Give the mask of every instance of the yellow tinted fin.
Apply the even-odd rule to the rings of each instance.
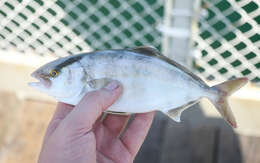
[[[177,122],[181,122],[181,116],[182,112],[191,106],[197,103],[198,102],[200,101],[198,100],[194,101],[192,101],[180,107],[176,108],[173,109],[168,111],[166,114],[172,119]]]
[[[211,97],[209,97],[210,100],[214,105],[222,116],[232,127],[236,128],[237,126],[235,118],[231,110],[227,100],[227,97],[243,86],[248,82],[248,79],[246,78],[239,78],[237,79],[236,79],[224,82],[218,85],[211,87],[213,89],[218,91],[217,95],[215,98]]]

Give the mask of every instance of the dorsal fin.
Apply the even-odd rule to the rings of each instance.
[[[132,48],[128,49],[128,50],[145,55],[150,56],[152,56],[160,59],[180,69],[187,74],[193,77],[195,80],[204,85],[208,85],[205,82],[196,75],[194,74],[189,70],[185,67],[173,60],[163,55],[155,48],[151,46],[140,46],[138,47]]]
[[[159,51],[155,48],[151,46],[138,46],[140,47],[131,48],[128,50],[135,52],[150,56],[156,56],[161,55]]]
[[[161,55],[157,57],[159,58],[174,66],[178,68],[184,72],[189,75],[194,79],[200,83],[204,85],[207,85],[202,79],[193,73],[188,69],[182,65],[173,60],[172,60],[169,58],[165,56]]]

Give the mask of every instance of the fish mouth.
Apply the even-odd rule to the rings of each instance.
[[[34,72],[34,73],[31,74],[32,77],[38,80],[38,82],[31,82],[27,84],[31,87],[45,88],[49,88],[51,87],[51,83],[50,79],[49,79],[42,75],[40,75]]]

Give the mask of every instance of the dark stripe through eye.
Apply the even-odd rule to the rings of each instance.
[[[59,72],[62,68],[72,64],[75,62],[79,61],[83,56],[81,55],[77,56],[74,56],[70,58],[69,58],[55,67],[55,70]]]

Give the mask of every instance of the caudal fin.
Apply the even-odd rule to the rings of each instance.
[[[210,100],[214,105],[222,116],[232,127],[236,128],[237,126],[235,118],[231,110],[227,100],[227,97],[243,86],[248,82],[248,79],[246,78],[239,78],[237,79],[236,79],[224,82],[218,85],[216,85],[212,87],[211,88],[217,92],[217,96],[213,97],[209,97]]]

